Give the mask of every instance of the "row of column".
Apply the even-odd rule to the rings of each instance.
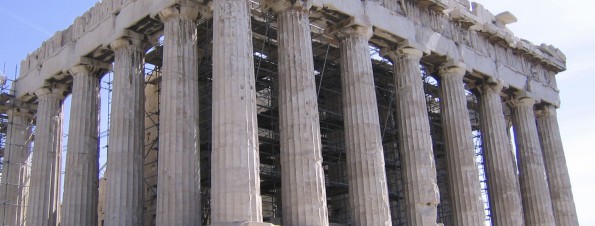
[[[260,191],[256,97],[249,1],[220,0],[213,2],[213,94],[211,204],[211,222],[215,225],[263,224]],[[508,139],[498,83],[486,83],[481,90],[481,118],[493,220],[498,225],[553,225],[554,219],[561,225],[570,225],[576,217],[565,164],[554,109],[549,107],[539,112],[539,137],[533,110],[534,101],[527,97],[513,102],[515,130],[520,176],[517,183],[515,159]],[[271,7],[278,19],[279,78],[282,184],[284,225],[329,225],[321,151],[321,141],[307,1],[293,1]],[[179,6],[163,10],[159,15],[164,24],[164,46],[160,124],[157,209],[157,225],[200,225],[200,196],[197,57],[196,52],[196,19],[199,11],[191,7]],[[351,222],[355,225],[391,225],[385,168],[373,74],[368,42],[373,33],[369,27],[355,26],[337,31],[341,54],[341,75]],[[111,42],[115,55],[107,178],[105,225],[142,225],[143,201],[144,63],[145,40],[135,34]],[[399,143],[403,165],[407,222],[411,225],[436,225],[436,215],[439,199],[428,116],[419,65],[423,52],[405,46],[389,54],[394,63]],[[74,78],[62,220],[61,225],[97,225],[98,114],[99,80],[102,70],[89,66],[77,66],[70,71]],[[466,72],[462,64],[445,64],[440,69],[441,113],[444,130],[454,225],[482,225],[485,219],[463,79]],[[36,91],[39,100],[28,219],[32,225],[55,225],[58,217],[60,150],[62,89],[51,87]],[[540,143],[545,154],[545,166]]]

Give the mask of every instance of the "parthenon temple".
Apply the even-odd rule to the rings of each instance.
[[[466,0],[102,0],[77,19],[66,29],[58,32],[21,61],[19,77],[8,82],[0,97],[0,123],[2,166],[0,185],[0,225],[21,226],[175,226],[198,225],[227,226],[388,226],[392,225],[495,226],[575,226],[578,222],[556,114],[561,102],[555,76],[566,69],[566,56],[552,45],[537,45],[515,36],[507,26],[518,20],[511,12],[491,13],[480,4]]]

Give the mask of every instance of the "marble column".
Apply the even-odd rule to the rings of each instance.
[[[198,15],[198,10],[190,7],[180,6],[165,9],[159,14],[164,25],[163,64],[163,72],[161,86],[160,106],[161,112],[159,120],[159,155],[157,185],[157,225],[201,225],[200,180],[200,150],[198,120],[199,115],[198,104],[198,60],[196,48],[197,37],[195,20]]]
[[[63,196],[61,226],[97,225],[98,186],[99,152],[99,141],[98,137],[99,133],[100,84],[100,78],[105,70],[97,70],[91,66],[80,65],[72,67],[70,71],[73,77],[70,118],[68,134],[69,134],[66,158],[64,191]]]
[[[437,219],[437,206],[439,202],[439,192],[436,180],[436,170],[433,152],[429,121],[420,66],[420,60],[423,53],[419,50],[407,46],[389,54],[394,66],[395,90],[396,98],[395,102],[397,123],[399,134],[399,147],[402,166],[407,221],[408,225],[436,225]]]
[[[23,197],[23,190],[25,186],[22,180],[27,167],[27,159],[30,153],[29,145],[31,141],[31,126],[32,116],[23,109],[15,108],[7,111],[6,113],[8,117],[2,174],[0,186],[0,225],[20,225],[20,222],[24,219],[21,213],[26,207]]]
[[[200,152],[199,133],[198,59],[196,50],[197,34],[196,19],[199,12],[194,8],[179,6],[165,9],[160,13],[160,17],[164,24],[163,67],[160,102],[159,141],[159,151],[157,193],[157,225],[201,225],[201,201],[199,156]]]
[[[255,81],[252,38],[250,8],[250,0],[214,0],[213,5],[213,69],[212,124],[211,191],[211,220],[213,224],[228,224],[232,222],[262,222],[262,205],[260,189],[258,138]]]
[[[451,197],[450,198],[453,211],[452,215],[454,225],[461,226],[475,226],[485,224],[485,215],[482,201],[478,167],[475,158],[475,151],[473,142],[472,131],[463,78],[466,71],[463,65],[446,65],[441,67],[439,72],[440,78],[440,98],[441,112],[447,164],[449,189]]]
[[[29,203],[27,210],[27,221],[28,225],[44,226],[53,226],[57,225],[59,215],[60,199],[61,162],[62,140],[62,105],[64,89],[48,88],[40,88],[34,92],[38,99],[38,107],[35,131],[35,142],[31,170],[30,192]]]
[[[356,226],[369,225],[379,226],[384,225],[392,225],[391,220],[385,168],[375,87],[368,41],[372,34],[371,28],[360,26],[351,28],[344,28],[338,35],[340,39],[340,63],[343,104],[345,139],[345,147],[348,172],[349,194],[351,210],[351,224]]]
[[[538,110],[537,119],[537,127],[541,142],[541,146],[543,150],[546,170],[552,203],[554,216],[556,221],[556,225],[578,226],[579,225],[568,171],[557,118],[556,108],[551,105],[545,105]]]
[[[549,187],[548,187],[543,157],[543,153],[540,146],[534,110],[535,100],[528,97],[521,97],[512,101],[512,108],[513,128],[516,146],[517,158],[519,165],[519,177],[525,224],[530,226],[537,225],[556,225],[553,213]]]
[[[125,38],[121,38],[112,42],[110,46],[115,52],[114,71],[110,125],[110,135],[106,174],[107,183],[106,190],[105,217],[105,226],[112,226],[121,225],[132,226],[143,225],[143,161],[144,139],[144,120],[145,116],[144,107],[145,98],[144,93],[144,51],[139,40]]]
[[[277,10],[279,65],[279,98],[281,149],[280,153],[281,165],[283,225],[329,225],[326,196],[324,171],[322,167],[321,140],[317,99],[309,19],[309,6],[307,2],[300,0],[293,3],[287,2],[288,6]]]
[[[514,155],[507,132],[507,128],[500,94],[503,87],[498,82],[487,81],[479,87],[481,95],[479,102],[480,122],[482,140],[488,184],[488,194],[490,203],[491,217],[493,224],[499,226],[517,226],[524,225],[522,210],[522,205],[517,172]]]

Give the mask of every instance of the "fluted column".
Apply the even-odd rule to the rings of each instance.
[[[156,220],[158,226],[173,225],[201,225],[200,181],[199,136],[198,60],[196,48],[197,40],[197,29],[195,21],[198,14],[196,9],[183,6],[165,9],[160,14],[161,19],[164,23],[164,36],[163,69],[161,89],[161,109],[159,125],[159,151],[157,193],[157,215]]]
[[[401,48],[389,54],[394,66],[394,73],[395,83],[397,128],[399,132],[399,147],[404,180],[405,196],[407,223],[411,225],[436,225],[437,219],[437,206],[439,202],[439,193],[437,183],[435,162],[433,156],[432,141],[421,72],[419,63],[423,53],[419,50],[412,48]]]
[[[255,82],[250,11],[249,0],[214,0],[213,5],[213,83],[212,112],[212,149],[211,172],[211,219],[214,224],[225,224],[233,222],[262,222],[262,204],[260,192],[260,187],[257,116]]]
[[[23,199],[23,190],[26,185],[22,183],[23,173],[27,167],[27,159],[30,153],[29,144],[31,140],[31,125],[32,116],[23,109],[15,108],[7,111],[8,121],[7,125],[3,167],[0,185],[0,225],[18,225],[24,219],[20,212],[25,208],[26,204]]]
[[[105,226],[114,226],[119,225],[134,226],[143,225],[143,160],[144,138],[144,103],[145,99],[144,92],[144,51],[141,47],[140,41],[134,39],[122,38],[112,42],[110,46],[115,52],[114,71],[110,125],[110,135],[106,174],[107,184],[106,189]]]
[[[513,109],[512,115],[513,119],[513,127],[516,147],[517,157],[519,164],[519,177],[524,216],[526,225],[530,226],[537,225],[541,226],[546,225],[556,225],[553,213],[549,187],[548,187],[542,151],[540,146],[536,123],[534,108],[535,100],[528,97],[521,97],[512,101]]]
[[[34,92],[38,99],[38,107],[35,132],[35,142],[31,170],[29,206],[27,208],[27,225],[46,226],[56,226],[59,215],[59,206],[61,171],[62,131],[62,105],[64,89],[46,88],[40,88]]]
[[[469,114],[467,107],[467,101],[463,79],[466,71],[463,65],[446,65],[441,68],[439,72],[440,78],[440,99],[443,130],[445,141],[449,188],[451,201],[453,210],[453,224],[459,226],[472,226],[483,225],[485,220],[478,168],[475,159],[475,153],[472,135],[472,131]]]
[[[554,216],[556,221],[556,225],[562,225],[575,226],[579,225],[568,171],[557,118],[556,108],[551,105],[545,105],[538,111],[537,118],[537,126],[543,151],[546,170],[552,203]]]
[[[309,3],[300,0],[293,3],[286,2],[287,6],[277,10],[279,63],[279,99],[281,147],[280,155],[281,165],[283,221],[284,225],[328,225],[328,213],[326,200],[325,181],[324,172],[322,167],[321,140],[319,118],[311,41],[309,18]]]
[[[371,29],[366,27],[345,28],[339,35],[340,39],[341,69],[341,82],[342,86],[345,138],[345,148],[348,172],[349,192],[351,211],[351,224],[356,226],[371,225],[377,226],[384,225],[392,225],[391,220],[385,168],[375,87],[368,41],[372,34]]]
[[[99,152],[99,117],[100,99],[99,88],[100,77],[105,70],[97,70],[91,66],[79,65],[70,69],[73,79],[70,118],[68,134],[69,134],[65,170],[65,178],[63,200],[62,205],[63,209],[61,221],[61,226],[97,225],[98,186]]]
[[[498,82],[486,81],[480,88],[481,96],[479,101],[480,123],[484,156],[485,160],[488,185],[488,194],[490,202],[491,218],[494,226],[519,226],[524,225],[522,211],[522,205],[517,172],[514,155],[507,132],[507,128],[503,110],[502,101],[500,95],[503,87]]]

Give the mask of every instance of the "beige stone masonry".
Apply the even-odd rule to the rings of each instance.
[[[388,54],[392,61],[394,66],[396,105],[397,130],[399,131],[399,147],[403,170],[407,223],[411,225],[436,225],[437,219],[437,206],[439,202],[439,193],[437,183],[435,161],[433,157],[432,141],[426,103],[420,66],[420,60],[423,54],[420,50],[409,47],[405,47]]]
[[[8,121],[6,132],[6,137],[2,175],[0,183],[0,225],[19,225],[25,218],[21,214],[26,208],[25,195],[24,197],[25,185],[23,179],[28,176],[27,169],[27,159],[30,154],[29,144],[31,140],[32,128],[30,125],[33,117],[27,112],[25,112],[21,109],[12,109],[7,111]]]
[[[488,195],[490,202],[491,218],[494,225],[505,226],[519,226],[524,225],[524,221],[522,211],[522,205],[517,171],[514,154],[512,150],[511,142],[508,136],[506,123],[500,93],[503,87],[495,81],[485,81],[480,88],[481,97],[479,101],[480,123],[484,156],[485,156],[486,173],[488,181]]]
[[[84,65],[78,65],[69,70],[73,77],[73,82],[69,128],[65,170],[65,180],[62,206],[63,210],[61,220],[61,226],[97,225],[98,219],[97,211],[98,201],[99,140],[99,136],[100,78],[106,70]]]
[[[27,210],[27,221],[28,225],[46,226],[54,226],[58,223],[60,203],[59,205],[61,172],[62,130],[62,105],[64,89],[51,87],[38,89],[35,94],[38,98],[38,107],[35,132],[35,144],[31,169],[30,195]]]
[[[480,4],[462,0],[211,0],[102,0],[79,17],[67,29],[57,32],[21,62],[20,76],[12,83],[6,108],[9,119],[21,125],[8,124],[4,170],[0,182],[0,225],[24,224],[37,226],[110,225],[201,225],[203,220],[219,226],[265,226],[260,184],[266,185],[265,220],[282,225],[340,225],[329,221],[358,225],[392,225],[391,214],[401,224],[438,226],[437,220],[458,226],[474,226],[486,224],[472,127],[466,82],[479,92],[480,126],[493,225],[578,225],[555,109],[561,104],[555,75],[566,69],[566,56],[552,45],[535,45],[516,36],[506,27],[517,20],[510,12],[494,15]],[[98,126],[100,77],[113,62],[114,69],[106,176],[98,192]],[[60,188],[61,176],[62,100],[72,90],[72,105],[64,188]],[[502,110],[502,86],[524,96],[509,101],[513,114],[516,149],[512,148]],[[441,109],[428,109],[420,63],[427,74],[437,72]],[[280,155],[259,161],[259,135],[272,134],[275,142],[261,141]],[[384,88],[388,78],[374,77],[373,66],[383,75],[393,67],[396,102]],[[261,46],[258,72],[279,68],[277,79],[255,72],[253,45]],[[38,102],[37,116],[22,115],[13,109]],[[155,79],[145,80],[145,52],[149,63],[155,66]],[[384,49],[394,64],[375,60],[376,47]],[[432,148],[444,145],[446,156],[436,165]],[[281,173],[260,177],[260,165],[281,169]],[[262,104],[270,107],[270,117],[258,125]],[[147,114],[145,98],[153,97],[158,111]],[[204,70],[198,68],[200,57],[210,52]],[[436,126],[444,130],[432,139],[430,129]],[[29,148],[32,137],[36,138],[31,163]],[[439,184],[444,191],[438,191],[437,176],[449,178]],[[386,167],[383,146],[390,149]],[[324,55],[322,70],[314,70],[317,64]],[[206,44],[197,41],[212,33]],[[442,120],[434,121],[433,114],[441,114]],[[36,119],[38,127],[26,127]],[[318,107],[318,98],[328,106]],[[334,126],[343,119],[343,129]],[[387,128],[381,132],[379,121]],[[211,200],[201,200],[204,193]]]
[[[201,219],[200,160],[199,130],[198,61],[196,48],[197,40],[197,29],[195,21],[198,13],[196,9],[184,6],[167,8],[159,14],[164,23],[163,68],[160,102],[158,165],[157,202],[157,226],[181,225],[201,225]]]
[[[556,225],[560,225],[575,226],[579,225],[568,171],[557,118],[556,107],[549,105],[541,107],[537,115],[537,126],[543,151],[546,170],[552,203],[554,216],[556,221]]]
[[[211,197],[211,220],[213,224],[240,222],[262,222],[262,204],[260,192],[259,156],[255,82],[250,7],[250,0],[214,0],[213,5],[213,82],[212,115]]]
[[[391,220],[384,157],[380,129],[378,110],[375,87],[368,41],[372,34],[371,28],[365,27],[344,28],[339,34],[340,40],[340,51],[341,79],[343,99],[343,106],[345,137],[345,149],[347,161],[351,221],[351,225],[360,226],[367,225],[371,226],[392,225]]]
[[[478,168],[475,159],[475,152],[472,137],[472,131],[463,78],[466,72],[465,65],[459,64],[447,64],[440,68],[440,97],[441,113],[447,163],[449,191],[453,211],[452,215],[454,225],[461,226],[472,226],[483,225],[486,219],[483,207],[483,202],[481,196],[481,191]]]
[[[105,226],[138,226],[143,224],[143,161],[144,139],[144,103],[145,99],[144,92],[144,51],[139,40],[122,38],[112,42],[110,46],[115,52],[114,71],[110,125],[110,135],[106,174]]]
[[[528,97],[521,97],[512,101],[513,109],[512,115],[514,136],[516,145],[517,159],[519,163],[519,177],[525,224],[529,226],[537,225],[542,226],[551,226],[556,225],[553,213],[549,187],[547,181],[543,157],[543,153],[540,146],[538,133],[536,123],[534,108],[535,100]]]
[[[293,3],[281,1],[290,5],[283,8],[277,8],[279,64],[279,100],[281,144],[281,170],[283,221],[284,225],[329,225],[324,172],[322,166],[321,139],[314,68],[309,19],[309,7],[304,7],[305,2],[300,0]]]
[[[234,222],[230,223],[219,223],[211,224],[211,226],[273,226],[273,225],[269,223],[257,222]]]

